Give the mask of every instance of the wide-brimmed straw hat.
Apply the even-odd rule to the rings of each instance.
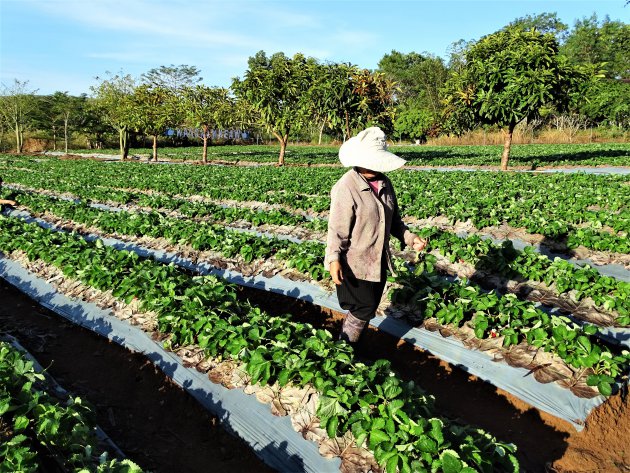
[[[341,147],[339,151],[339,158],[343,166],[348,167],[360,167],[377,172],[388,172],[402,167],[406,162],[405,160],[392,153],[387,150],[386,134],[379,127],[371,127],[362,131],[355,136],[346,141]]]

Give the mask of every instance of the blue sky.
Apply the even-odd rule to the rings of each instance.
[[[89,93],[98,76],[122,71],[137,77],[151,69],[163,65],[193,65],[200,69],[204,84],[228,87],[235,76],[242,76],[247,68],[247,59],[261,49],[270,53],[281,51],[288,55],[300,52],[323,61],[348,62],[374,70],[382,56],[392,50],[424,52],[447,58],[450,45],[459,39],[474,40],[499,29],[517,17],[555,11],[561,20],[572,26],[576,20],[596,14],[627,22],[630,18],[630,5],[625,6],[625,0],[579,0],[543,1],[525,0],[463,1],[447,0],[435,1],[311,0],[271,1],[253,0],[0,0],[0,83],[10,86],[14,79],[28,81],[28,88],[43,94],[66,91],[72,94]]]

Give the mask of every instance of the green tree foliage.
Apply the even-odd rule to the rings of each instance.
[[[394,124],[394,135],[398,137],[408,137],[419,142],[425,142],[427,138],[434,126],[435,117],[431,112],[426,109],[416,108],[403,108],[397,112],[396,118]]]
[[[554,109],[560,112],[568,108],[594,75],[588,68],[570,64],[566,58],[558,53],[558,43],[553,34],[543,34],[535,30],[525,31],[520,28],[508,28],[482,38],[465,51],[465,62],[460,70],[453,72],[444,89],[445,107],[444,129],[449,132],[458,132],[485,124],[497,125],[505,130],[505,141],[501,164],[503,170],[507,169],[513,132],[517,124],[526,119],[536,118],[544,109]]]
[[[313,83],[309,90],[309,100],[312,118],[319,127],[320,136],[325,129],[335,133],[341,133],[345,139],[364,128],[370,126],[378,126],[388,132],[393,129],[394,109],[394,98],[397,89],[395,83],[380,72],[361,69],[354,65],[343,63],[314,64]]]
[[[56,132],[57,126],[61,126],[63,130],[64,140],[64,148],[66,154],[68,150],[71,129],[79,126],[84,119],[87,100],[87,95],[77,96],[72,96],[65,92],[58,91],[48,97],[49,113],[53,135],[54,147],[56,150]]]
[[[88,149],[101,148],[104,143],[105,135],[111,131],[111,127],[106,123],[94,99],[88,97],[83,112],[80,122],[77,127],[79,131],[86,137]]]
[[[589,88],[584,100],[580,101],[578,108],[578,112],[588,118],[591,123],[599,124],[603,124],[625,130],[630,129],[630,82],[626,82],[619,80],[604,79],[595,83]]]
[[[153,143],[152,160],[157,163],[158,157],[158,137],[166,132],[167,128],[173,128],[181,123],[176,97],[171,90],[161,87],[153,86],[149,84],[142,84],[136,88],[132,97],[132,122],[134,130],[145,134],[151,137]]]
[[[354,112],[347,124],[347,136],[350,136],[351,127],[356,131],[371,126],[378,126],[387,133],[391,133],[393,129],[393,124],[395,116],[395,106],[394,99],[396,91],[396,86],[395,82],[388,78],[382,73],[377,71],[373,72],[363,68],[352,75],[353,93],[357,102],[354,108]]]
[[[394,122],[394,133],[397,136],[425,141],[429,131],[433,128],[435,119],[441,114],[442,106],[439,91],[444,85],[448,76],[448,70],[442,59],[425,53],[424,55],[413,52],[406,54],[393,50],[390,54],[386,54],[379,63],[379,70],[396,83],[398,89],[395,95],[396,105],[396,118]]]
[[[574,64],[590,64],[599,65],[605,72],[607,79],[630,79],[630,25],[619,21],[611,21],[607,16],[600,22],[596,15],[577,21],[561,48],[561,52],[569,58]]]
[[[527,15],[514,20],[505,28],[519,28],[525,31],[535,29],[543,34],[550,33],[554,35],[558,41],[561,41],[564,34],[568,29],[568,25],[563,22],[558,18],[557,13],[543,13],[536,15]]]
[[[249,103],[252,111],[258,115],[263,126],[274,135],[280,144],[280,150],[278,164],[283,165],[287,143],[291,132],[297,131],[305,125],[310,117],[311,108],[308,100],[310,88],[314,80],[314,69],[316,61],[301,54],[297,54],[291,58],[279,52],[267,57],[264,51],[260,51],[254,56],[249,58],[248,67],[243,79],[233,78],[232,88],[237,96]]]
[[[129,75],[117,74],[119,75],[110,75],[109,79],[104,79],[96,86],[91,88],[94,97],[93,108],[99,111],[105,122],[118,131],[121,156],[123,160],[127,159],[129,150],[129,139],[130,133],[133,128],[134,112],[134,92],[137,86],[135,79]]]
[[[626,129],[630,128],[630,25],[619,21],[612,21],[607,17],[601,21],[595,15],[577,21],[561,48],[561,52],[567,56],[572,63],[590,65],[598,68],[605,76],[602,81],[597,82],[584,93],[584,98],[577,107],[577,113],[585,116],[593,124],[602,124]]]
[[[419,108],[428,110],[437,115],[441,109],[439,91],[446,81],[448,74],[448,69],[441,58],[425,53],[424,55],[413,52],[405,54],[393,50],[390,54],[386,54],[379,62],[378,69],[389,79],[395,82],[398,88],[396,95],[396,101],[400,104],[418,103]]]
[[[203,78],[199,76],[200,72],[195,66],[183,65],[175,66],[171,64],[170,66],[162,66],[150,70],[146,73],[142,74],[141,78],[142,82],[147,84],[155,88],[161,88],[169,90],[174,93],[178,94],[186,88],[190,88],[199,83]]]
[[[184,121],[185,124],[196,128],[200,128],[203,132],[203,162],[207,164],[207,146],[209,138],[213,129],[225,129],[233,123],[233,118],[237,115],[235,110],[236,106],[234,98],[230,96],[228,89],[216,87],[210,87],[202,85],[197,85],[193,87],[188,87],[183,89],[183,99],[179,105],[183,107]]]
[[[7,86],[2,83],[2,90],[0,94],[0,118],[6,125],[14,130],[16,142],[16,153],[20,154],[23,150],[24,138],[24,132],[33,118],[32,115],[37,105],[35,97],[36,90],[29,90],[28,85],[28,81],[20,81],[15,79],[12,86]]]
[[[315,65],[314,70],[314,80],[309,92],[310,114],[319,131],[318,141],[321,145],[323,131],[338,132],[346,137],[350,136],[350,119],[356,106],[356,96],[353,91],[353,76],[359,71],[356,66],[344,63],[327,63]]]

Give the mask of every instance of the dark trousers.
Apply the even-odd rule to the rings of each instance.
[[[385,253],[381,261],[381,281],[375,282],[357,279],[345,264],[343,267],[343,280],[341,285],[336,286],[337,296],[340,305],[344,310],[348,310],[352,315],[361,320],[368,321],[373,318],[381,300],[386,282],[386,274],[387,266]]]

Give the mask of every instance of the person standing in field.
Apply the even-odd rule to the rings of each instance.
[[[340,339],[353,343],[358,341],[369,320],[374,317],[385,287],[387,269],[393,270],[389,246],[390,234],[400,240],[403,248],[407,245],[420,252],[426,247],[427,242],[411,232],[401,219],[395,194],[391,181],[382,173],[401,168],[406,161],[387,150],[386,136],[380,128],[370,126],[345,142],[340,148],[339,157],[343,166],[352,168],[337,181],[331,191],[331,205],[329,217],[325,263],[335,285],[340,306],[347,311],[343,322]]]

